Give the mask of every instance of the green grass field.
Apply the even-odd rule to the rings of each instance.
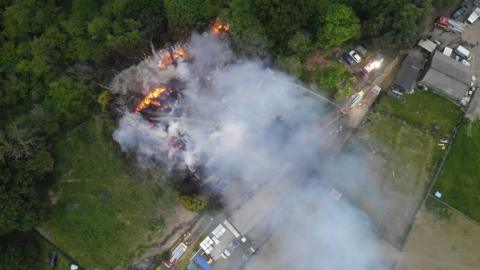
[[[465,214],[480,222],[480,129],[480,121],[470,122],[466,121],[459,131],[453,143],[452,148],[447,159],[437,184],[435,191],[438,190],[443,194],[442,199]]]
[[[375,110],[382,113],[386,113],[390,115],[404,120],[414,125],[418,125],[427,129],[437,130],[441,133],[448,133],[452,130],[462,113],[458,107],[450,101],[431,92],[417,91],[411,95],[407,95],[403,101],[401,101],[389,96],[382,97],[379,103],[375,106]]]
[[[54,206],[51,219],[43,226],[53,241],[77,260],[84,268],[114,269],[116,266],[128,264],[148,244],[150,239],[162,233],[152,228],[155,219],[159,219],[177,200],[176,194],[170,191],[163,191],[151,182],[142,183],[133,179],[127,175],[122,162],[116,154],[116,146],[111,139],[113,125],[97,119],[85,123],[64,136],[55,146],[56,164],[54,174],[57,182],[56,187],[58,199],[58,203]]]
[[[382,115],[378,113],[370,113],[369,117],[372,121],[367,125],[361,129],[360,135],[373,139],[377,150],[379,150],[386,159],[385,168],[387,172],[395,172],[394,178],[402,191],[411,192],[408,190],[419,188],[425,188],[425,183],[429,181],[433,173],[432,167],[439,162],[442,152],[440,148],[436,145],[438,138],[436,135],[427,132],[404,123],[395,118]]]

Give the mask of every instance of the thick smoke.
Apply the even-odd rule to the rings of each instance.
[[[333,162],[324,150],[329,148],[329,138],[335,135],[336,125],[329,125],[326,129],[320,120],[326,118],[327,108],[319,101],[299,90],[293,78],[280,72],[264,67],[260,61],[235,58],[227,42],[210,35],[193,35],[189,43],[183,46],[189,51],[189,58],[177,62],[162,70],[156,66],[161,57],[161,52],[118,75],[112,83],[113,91],[126,97],[126,109],[113,136],[123,150],[136,152],[140,163],[146,166],[152,162],[160,163],[170,168],[184,167],[191,170],[201,165],[211,180],[209,185],[224,187],[225,200],[231,203],[246,200],[250,196],[272,181],[287,182],[288,192],[282,203],[270,215],[268,225],[274,236],[277,253],[271,258],[261,252],[247,265],[252,269],[353,269],[360,270],[383,269],[380,265],[380,256],[374,243],[367,243],[372,233],[366,217],[350,206],[337,203],[328,196],[329,184],[340,179],[331,179],[332,175],[342,175],[323,172],[359,170],[352,167],[354,157],[350,157],[348,162]],[[134,112],[131,103],[159,85],[179,89],[182,97],[171,103],[172,110],[145,113]],[[289,263],[276,265],[278,258],[289,258],[302,262],[293,266]],[[171,138],[179,139],[184,145],[181,150],[172,148]],[[229,186],[235,184],[236,192],[227,192]]]

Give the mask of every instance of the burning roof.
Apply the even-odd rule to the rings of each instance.
[[[168,49],[163,50],[160,54],[160,58],[157,64],[158,68],[162,70],[166,69],[167,67],[171,65],[175,65],[179,62],[186,60],[189,56],[190,55],[188,51],[185,47],[185,46],[180,45],[176,45]]]
[[[131,94],[130,101],[137,103],[129,104],[133,107],[130,111],[134,115],[127,118],[131,127],[143,126],[142,130],[138,129],[138,133],[150,130],[158,136],[158,143],[146,145],[144,149],[151,148],[148,153],[156,153],[155,158],[161,159],[165,158],[168,166],[181,162],[195,167],[195,163],[191,163],[182,158],[187,149],[193,148],[187,128],[192,123],[186,123],[184,119],[194,119],[196,124],[203,122],[202,117],[197,115],[192,118],[192,111],[187,111],[188,107],[178,105],[183,103],[183,90],[187,88],[186,80],[183,76],[198,76],[199,81],[209,80],[209,74],[205,72],[207,67],[218,66],[222,62],[210,57],[197,47],[191,48],[192,40],[188,45],[182,43],[167,47],[154,54],[154,56],[141,64],[130,73],[124,73],[119,77],[128,76],[129,79],[118,80],[119,86],[128,81],[136,81],[126,86],[124,94]],[[204,36],[203,42],[211,42],[210,45],[223,46],[224,42],[223,36],[229,29],[228,23],[216,19],[211,25],[210,36]],[[209,64],[198,70],[193,67],[197,62]],[[203,85],[201,91],[208,91],[209,86]],[[145,93],[139,100],[137,95],[139,91]],[[146,92],[138,87],[148,88]],[[139,133],[133,136],[141,136]],[[124,87],[117,87],[118,90]],[[184,68],[180,69],[181,64]]]
[[[136,107],[134,112],[140,112],[145,109],[151,106],[161,107],[162,105],[159,101],[160,99],[164,99],[164,95],[161,94],[166,93],[168,93],[168,89],[164,87],[159,87],[153,89],[149,91]]]

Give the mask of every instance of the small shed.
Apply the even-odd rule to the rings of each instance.
[[[435,50],[437,46],[437,44],[429,39],[423,39],[419,41],[417,45],[423,49],[430,53],[433,53]]]

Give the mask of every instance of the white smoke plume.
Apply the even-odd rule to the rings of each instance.
[[[319,121],[328,113],[324,104],[299,90],[294,79],[287,75],[264,67],[260,61],[236,58],[229,48],[228,43],[211,35],[193,35],[189,43],[183,45],[189,51],[189,58],[171,65],[164,69],[159,69],[157,64],[161,59],[162,51],[136,66],[122,72],[114,80],[111,87],[115,93],[126,96],[127,107],[113,136],[123,150],[136,152],[140,163],[157,162],[170,168],[177,167],[194,168],[201,165],[209,176],[215,176],[209,185],[222,185],[226,202],[243,202],[268,183],[283,178],[291,189],[286,192],[289,203],[282,203],[270,215],[268,225],[274,236],[277,253],[271,258],[259,252],[246,267],[250,269],[287,269],[376,270],[385,269],[375,243],[366,242],[373,235],[366,216],[351,206],[339,205],[328,196],[328,184],[341,179],[330,178],[336,174],[322,172],[339,170],[348,173],[358,169],[351,166],[352,162],[332,162],[324,151],[329,147],[329,137],[335,136],[336,125],[324,129]],[[134,111],[131,100],[137,101],[151,89],[160,86],[178,88],[181,93],[181,97],[168,103],[172,110],[163,111],[152,108],[148,113]],[[282,258],[296,258],[296,264],[278,264]],[[182,149],[172,148],[172,139],[181,141]],[[227,192],[229,186],[235,184],[236,192]],[[368,177],[363,171],[358,177]]]

